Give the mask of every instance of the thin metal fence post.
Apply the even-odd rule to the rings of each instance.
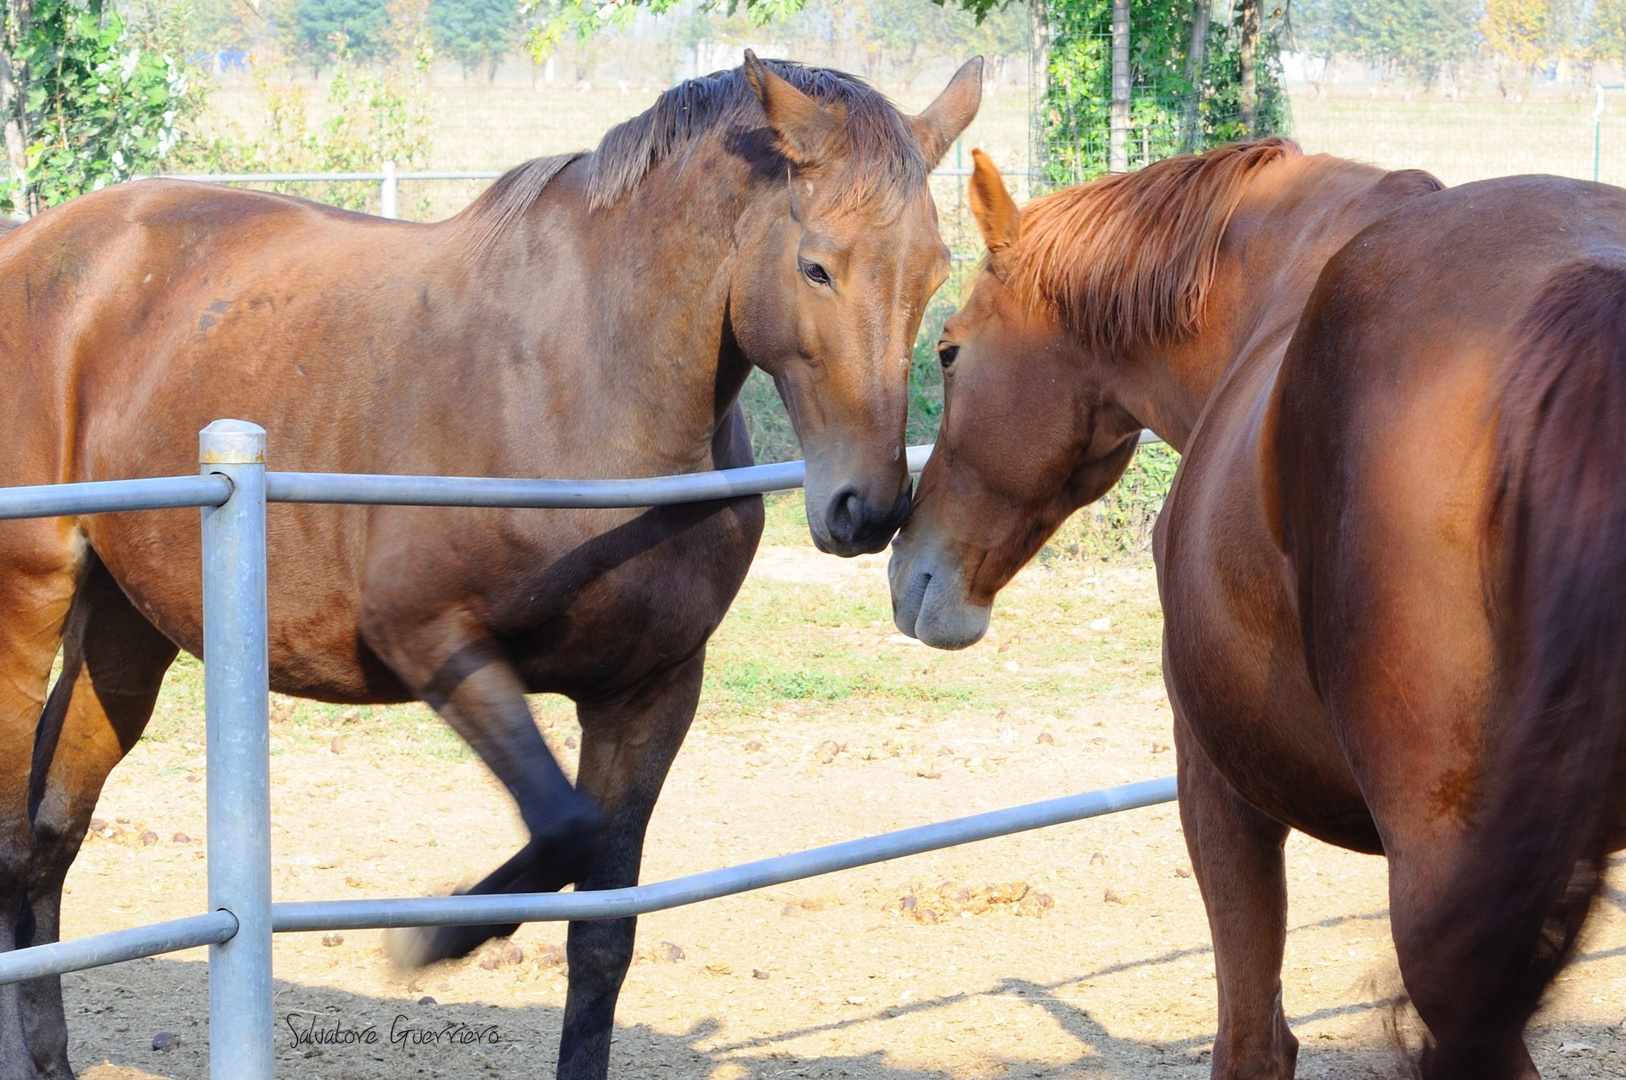
[[[1600,174],[1601,144],[1601,121],[1604,109],[1604,90],[1602,84],[1595,84],[1596,101],[1593,116],[1593,131],[1594,137],[1592,181],[1599,182]]]
[[[199,433],[200,471],[225,475],[233,484],[233,494],[222,506],[202,510],[204,647],[207,749],[207,861],[209,907],[231,911],[239,923],[237,934],[210,949],[210,1080],[272,1080],[274,1027],[272,1013],[267,588],[266,569],[265,430],[257,425],[239,420],[217,420]]]
[[[383,178],[381,188],[381,216],[387,219],[396,219],[398,215],[398,181],[395,162],[386,160],[383,164]]]

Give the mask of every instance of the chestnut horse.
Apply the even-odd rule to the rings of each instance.
[[[1286,1023],[1280,977],[1287,915],[1282,845],[1290,829],[1389,860],[1392,932],[1407,993],[1430,1034],[1420,1062],[1425,1077],[1487,1080],[1535,1076],[1522,1029],[1574,944],[1609,851],[1623,843],[1620,761],[1626,662],[1626,191],[1551,177],[1506,178],[1441,191],[1431,177],[1301,154],[1290,142],[1270,140],[1174,159],[1039,199],[1019,211],[981,156],[970,193],[990,254],[963,310],[946,323],[940,347],[947,388],[942,430],[890,565],[896,625],[936,647],[963,648],[984,634],[995,595],[1070,512],[1104,494],[1124,470],[1146,425],[1183,454],[1155,535],[1167,685],[1175,719],[1181,817],[1214,937],[1219,1003],[1214,1078],[1292,1076],[1297,1044]]]
[[[752,456],[736,396],[753,363],[774,376],[807,455],[807,515],[818,546],[842,556],[881,549],[908,510],[910,483],[903,452],[908,360],[924,306],[950,267],[927,184],[928,172],[978,109],[981,60],[969,62],[932,106],[912,119],[848,75],[748,57],[744,68],[686,82],[605,136],[597,152],[534,161],[509,173],[459,217],[431,226],[376,219],[274,195],[151,180],[87,195],[19,227],[0,246],[0,484],[21,485],[195,472],[196,431],[215,417],[240,417],[268,428],[271,464],[280,469],[534,477],[637,477],[749,465]],[[268,526],[272,687],[332,703],[430,702],[512,792],[532,839],[476,891],[603,889],[636,884],[647,819],[696,708],[707,641],[746,575],[763,524],[760,498],[646,510],[520,511],[398,507],[276,506]],[[141,734],[170,661],[201,646],[198,514],[184,511],[0,523],[0,947],[55,940],[62,883],[107,773]],[[632,954],[634,919],[571,925],[560,1077],[604,1077],[617,995]],[[71,1077],[59,985],[55,978],[0,990],[0,1077]],[[523,695],[545,690],[574,698],[584,735],[574,788],[547,751]],[[393,950],[412,964],[463,954],[507,928],[484,926],[398,935]],[[60,642],[65,669],[47,701],[46,684]]]

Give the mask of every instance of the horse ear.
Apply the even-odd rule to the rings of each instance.
[[[911,121],[924,155],[933,166],[940,162],[947,150],[977,115],[982,94],[983,57],[977,56],[966,62],[936,99]]]
[[[968,192],[970,209],[978,224],[990,254],[991,262],[996,274],[1002,273],[1006,255],[1019,236],[1021,212],[1007,190],[999,170],[982,150],[975,148],[972,152],[974,166]]]
[[[745,76],[762,104],[769,126],[775,133],[780,151],[796,165],[804,167],[827,162],[844,154],[847,147],[845,128],[846,109],[837,102],[826,108],[769,69],[751,50],[746,49],[744,64]]]

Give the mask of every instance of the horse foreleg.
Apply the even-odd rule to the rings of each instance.
[[[686,663],[669,671],[631,698],[577,705],[583,734],[577,785],[605,814],[602,842],[591,876],[577,885],[578,891],[636,886],[647,824],[668,771],[686,735],[698,703],[704,664],[704,649]],[[602,1080],[607,1075],[616,1001],[633,953],[636,918],[571,923],[568,932],[568,988],[557,1070],[559,1080]]]
[[[1210,1072],[1215,1080],[1287,1080],[1294,1075],[1298,1043],[1287,1024],[1283,1007],[1281,973],[1285,943],[1287,906],[1284,849],[1288,828],[1247,805],[1213,766],[1181,720],[1175,720],[1180,814],[1188,848],[1207,913],[1214,945],[1218,996],[1218,1027]]]
[[[34,832],[34,851],[29,870],[26,907],[19,928],[19,945],[37,945],[59,940],[62,885],[82,842],[105,779],[140,736],[150,717],[165,674],[179,650],[136,610],[98,560],[90,568],[73,604],[63,644],[63,669],[43,711],[34,750],[29,810]],[[71,1078],[60,977],[51,976],[21,985],[21,1007],[28,1046],[42,1078]]]
[[[586,878],[598,845],[600,814],[589,799],[578,793],[554,759],[536,725],[524,696],[526,689],[498,643],[489,638],[470,637],[457,647],[441,650],[441,659],[414,679],[412,664],[395,665],[399,674],[455,728],[513,796],[532,838],[526,846],[468,892],[479,894],[553,891]],[[489,938],[512,935],[518,925],[478,925],[392,931],[385,936],[386,949],[398,964],[417,966],[466,955]]]

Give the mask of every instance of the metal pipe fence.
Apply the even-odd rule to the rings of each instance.
[[[398,171],[394,161],[384,163],[379,171],[317,173],[313,172],[209,174],[166,174],[164,178],[216,184],[268,183],[376,182],[380,184],[380,217],[397,220],[399,212],[399,184],[404,181],[495,180],[505,174],[501,171]],[[965,168],[938,168],[931,175],[941,177],[965,177],[971,175],[972,170]],[[1032,170],[1004,170],[1001,175],[1026,177],[1041,174]]]
[[[0,954],[0,985],[208,945],[211,1080],[271,1080],[273,1070],[271,935],[291,931],[623,918],[1014,833],[1172,801],[1177,793],[1173,776],[1059,798],[793,853],[647,885],[593,892],[462,896],[273,904],[271,897],[266,509],[269,502],[351,503],[529,508],[633,508],[731,498],[798,488],[806,475],[803,461],[646,479],[587,481],[267,472],[264,430],[252,423],[220,419],[199,433],[200,475],[0,489],[0,520],[195,507],[202,511],[208,911],[201,915]],[[910,472],[924,468],[931,446],[908,448]]]

